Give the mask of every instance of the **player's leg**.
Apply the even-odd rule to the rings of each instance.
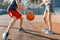
[[[47,16],[48,16],[48,12],[46,12],[43,16],[46,27],[48,27]]]
[[[22,16],[19,20],[20,24],[20,29],[24,28],[22,26],[23,22],[23,18]]]
[[[49,15],[49,22],[50,26],[49,24],[49,30],[52,31],[52,12],[50,12]]]
[[[48,16],[48,12],[44,12],[43,19],[44,17],[45,27],[42,31],[46,32],[48,30],[47,26],[48,28],[47,16]]]
[[[10,22],[6,31],[3,35],[3,39],[5,40],[9,40],[8,39],[9,32],[11,28],[14,24],[16,22],[16,18],[14,17],[13,17]]]
[[[19,32],[25,32],[25,31],[22,26],[23,22],[23,18],[22,16],[19,20],[20,28],[19,27]]]
[[[48,13],[49,25],[49,30],[48,30],[44,33],[49,34],[53,34],[52,29],[52,20],[51,22],[52,16],[52,12],[50,12]]]

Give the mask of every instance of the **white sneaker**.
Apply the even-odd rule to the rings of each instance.
[[[45,32],[48,31],[48,30],[49,29],[45,28],[41,31]]]
[[[49,31],[44,32],[47,34],[53,34],[53,32],[48,30]]]
[[[8,33],[4,33],[2,38],[4,39],[2,40],[8,40],[8,37],[9,33],[7,32]]]

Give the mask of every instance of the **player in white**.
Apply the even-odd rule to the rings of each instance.
[[[42,31],[43,31],[47,34],[53,34],[52,29],[52,23],[51,18],[52,20],[52,14],[54,11],[53,12],[53,7],[51,3],[51,0],[43,0],[43,2],[38,6],[42,6],[43,3],[45,5],[45,9],[43,17],[44,17],[44,21],[46,26]],[[47,20],[47,16],[49,20],[48,22]],[[46,28],[47,27],[49,28]]]

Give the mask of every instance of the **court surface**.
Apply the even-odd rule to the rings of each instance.
[[[60,40],[60,15],[54,15],[52,16],[52,20],[53,24],[52,22],[53,26],[53,28],[52,26],[54,34],[50,35],[48,35],[41,31],[44,27],[45,26],[44,23],[43,16],[41,15],[36,15],[36,16],[35,20],[31,21],[29,21],[27,20],[25,15],[23,15],[24,19],[23,23],[23,27],[25,31],[26,32],[20,32],[18,31],[19,27],[19,22],[18,20],[12,28],[11,28],[9,36],[9,39],[14,40]],[[5,32],[10,21],[11,20],[8,15],[3,15],[1,16],[0,17],[0,40],[2,40],[2,34]]]

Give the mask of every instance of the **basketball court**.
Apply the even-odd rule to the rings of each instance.
[[[26,32],[20,32],[18,31],[19,25],[19,24],[18,20],[12,28],[9,35],[9,39],[14,40],[60,40],[60,15],[55,15],[54,17],[54,14],[52,20],[53,24],[53,30],[54,34],[50,35],[48,35],[44,33],[41,31],[44,26],[43,16],[41,15],[34,15],[36,16],[35,20],[31,21],[29,21],[26,19],[26,15],[23,15],[24,18],[23,27],[25,31]],[[8,25],[11,19],[7,16],[9,15],[4,15],[0,16],[0,40],[2,40],[2,34],[5,32]]]

